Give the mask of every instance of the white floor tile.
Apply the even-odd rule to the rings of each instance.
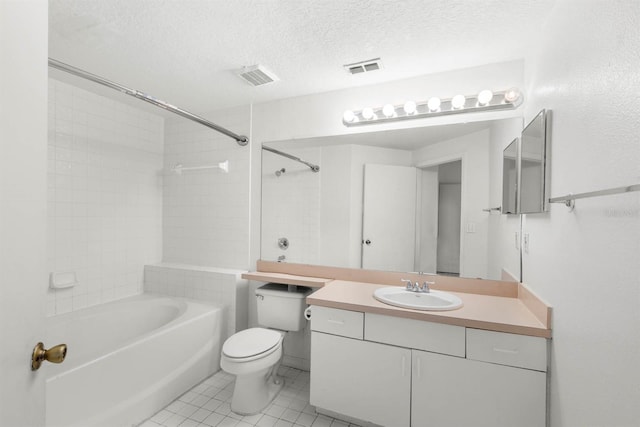
[[[217,426],[225,417],[222,415],[215,413],[211,413],[211,415],[210,415],[202,421],[202,424],[204,424],[208,426]]]
[[[234,377],[224,372],[220,371],[197,385],[143,423],[139,427],[216,427],[350,427],[348,423],[325,416],[317,414],[314,407],[309,404],[309,373],[292,368],[281,367],[279,374],[285,378],[285,385],[273,402],[259,414],[247,416],[233,413],[230,405],[234,387]]]

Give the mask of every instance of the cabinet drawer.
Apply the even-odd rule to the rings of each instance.
[[[465,358],[465,328],[458,326],[381,315],[365,313],[365,339],[367,340],[410,348],[451,355]]]
[[[318,306],[312,306],[311,313],[311,330],[331,334],[363,340],[363,333],[364,313],[351,311]]]
[[[467,328],[467,358],[482,361],[542,371],[547,371],[547,342],[545,338],[536,337],[505,333]]]

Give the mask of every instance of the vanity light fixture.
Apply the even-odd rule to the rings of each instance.
[[[408,119],[433,117],[453,114],[515,109],[523,103],[523,96],[517,88],[511,88],[506,90],[494,92],[490,90],[483,90],[476,95],[468,96],[460,94],[448,99],[443,99],[436,97],[432,97],[423,102],[408,101],[399,105],[387,104],[382,107],[368,107],[358,111],[348,110],[343,113],[343,125],[348,126],[382,123]]]
[[[367,107],[362,110],[362,117],[366,120],[371,120],[377,117],[377,116],[374,112],[373,108],[369,107]]]
[[[384,116],[388,118],[395,116],[395,107],[391,104],[387,104],[383,106],[382,111]]]
[[[404,104],[403,109],[406,114],[410,116],[416,113],[417,111],[417,104],[413,101],[408,101]]]
[[[451,107],[454,109],[458,110],[463,108],[466,102],[466,99],[464,95],[459,94],[459,95],[454,96],[451,101]]]
[[[477,102],[479,106],[485,106],[489,104],[493,97],[493,92],[489,90],[484,90],[479,93],[477,98]]]
[[[428,109],[430,113],[436,112],[440,110],[441,102],[440,98],[436,97],[433,97],[428,100],[427,105]]]

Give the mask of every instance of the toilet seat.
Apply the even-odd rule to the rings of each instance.
[[[222,351],[223,356],[235,362],[246,362],[265,357],[279,349],[283,336],[279,332],[263,328],[251,328],[239,332],[228,338],[223,345]]]

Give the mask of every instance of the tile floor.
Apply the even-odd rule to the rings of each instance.
[[[244,416],[231,412],[230,405],[233,389],[233,376],[222,371],[218,372],[190,390],[143,423],[139,427],[239,427],[355,427],[356,425],[315,413],[314,407],[309,404],[309,372],[281,366],[279,372],[285,379],[285,385],[273,402],[258,415]]]

